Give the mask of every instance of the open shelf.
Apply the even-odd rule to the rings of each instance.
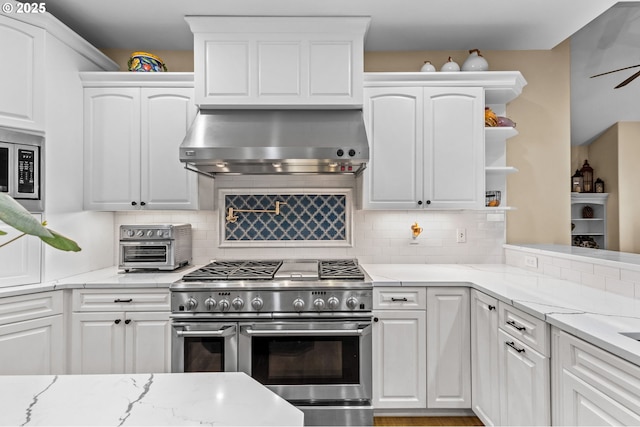
[[[485,127],[485,143],[489,144],[494,143],[501,142],[518,135],[518,131],[512,127]]]
[[[518,169],[514,167],[508,166],[493,166],[489,167],[485,167],[485,171],[486,173],[497,174],[509,174],[518,172]]]

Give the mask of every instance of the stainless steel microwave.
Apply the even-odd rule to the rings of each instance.
[[[32,212],[42,212],[44,207],[43,198],[43,184],[42,180],[43,174],[43,137],[37,135],[0,128],[0,192],[8,194],[21,204],[28,210]]]

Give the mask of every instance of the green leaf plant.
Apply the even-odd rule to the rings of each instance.
[[[0,248],[26,235],[31,235],[39,237],[45,243],[59,250],[77,252],[81,250],[76,242],[46,227],[47,225],[46,221],[41,223],[36,219],[23,207],[11,197],[0,192],[0,220],[17,230],[23,233],[5,242],[0,242]],[[8,234],[0,230],[0,236]]]

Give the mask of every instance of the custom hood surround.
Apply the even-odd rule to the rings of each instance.
[[[195,100],[200,109],[180,148],[180,160],[189,169],[208,174],[266,174],[331,173],[358,174],[364,169],[369,158],[369,150],[362,112],[363,48],[364,36],[369,24],[369,17],[241,17],[194,16],[185,18],[194,34]]]

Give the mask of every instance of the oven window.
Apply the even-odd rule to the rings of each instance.
[[[263,384],[270,385],[344,384],[359,384],[359,337],[252,337],[252,377]]]
[[[0,147],[0,192],[9,192],[9,152],[8,148],[4,147]]]
[[[132,245],[132,246],[123,246],[123,259],[125,263],[150,263],[155,262],[166,263],[168,262],[167,258],[168,250],[166,245]]]
[[[184,342],[184,372],[224,372],[224,338],[194,337],[185,337]]]

